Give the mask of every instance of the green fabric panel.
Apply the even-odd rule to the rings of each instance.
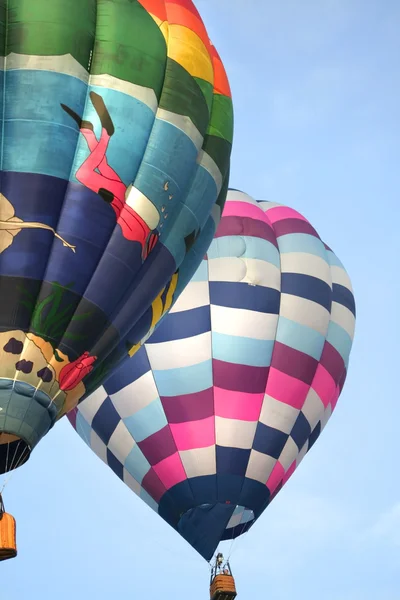
[[[90,53],[93,47],[96,21],[96,0],[8,0],[7,29],[7,49],[2,43],[2,53],[6,55],[11,52],[29,55],[43,55],[48,56],[70,54],[87,70]]]
[[[194,79],[197,83],[202,91],[208,107],[209,115],[211,112],[212,105],[213,99],[213,86],[208,82],[202,79],[194,77]]]
[[[221,213],[222,215],[229,187],[230,174],[230,170],[228,167],[228,171],[223,181],[222,187],[218,196],[216,203],[221,209]]]
[[[225,139],[232,143],[233,139],[233,106],[231,98],[218,94],[214,94],[210,123],[208,133],[211,135],[217,136]]]
[[[165,40],[155,21],[137,1],[125,0],[98,0],[96,38],[93,62],[91,68],[91,74],[108,74],[125,81],[153,89],[159,99],[162,89],[167,57],[167,49]]]
[[[180,65],[168,57],[167,61],[164,86],[160,102],[160,108],[167,110],[176,114],[184,115],[189,117],[197,128],[203,137],[206,133],[209,122],[209,111],[207,105],[206,99],[200,86],[190,74]]]
[[[203,145],[203,150],[212,158],[219,168],[223,177],[228,171],[230,162],[231,148],[232,148],[231,143],[226,140],[222,138],[207,134],[205,137]]]
[[[6,0],[0,0],[0,56],[4,56],[5,44],[5,33],[6,11]]]

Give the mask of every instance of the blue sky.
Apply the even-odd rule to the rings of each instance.
[[[291,205],[306,216],[341,259],[352,277],[358,310],[356,334],[347,382],[335,413],[323,434],[287,485],[249,533],[233,547],[232,562],[240,600],[257,597],[278,600],[399,600],[400,538],[400,486],[396,463],[399,455],[399,417],[397,337],[398,331],[399,264],[394,251],[399,249],[400,120],[399,107],[400,5],[397,0],[196,0],[198,6],[229,73],[236,109],[235,135],[231,184],[255,197]],[[6,506],[18,519],[19,557],[1,565],[1,600],[95,600],[151,598],[203,600],[208,597],[208,566],[184,541],[130,491],[88,448],[64,420],[41,442],[28,464],[15,473],[5,493]]]

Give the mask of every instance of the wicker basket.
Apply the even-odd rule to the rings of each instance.
[[[8,559],[13,558],[17,555],[16,540],[16,522],[14,518],[8,513],[4,512],[5,513],[0,513],[0,561]]]
[[[210,587],[210,600],[231,600],[237,597],[234,579],[231,575],[216,575],[213,580]]]

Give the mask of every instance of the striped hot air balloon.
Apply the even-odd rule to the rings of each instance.
[[[186,539],[208,561],[221,540],[232,539],[247,531],[287,481],[320,434],[334,410],[346,377],[355,324],[355,305],[350,280],[342,264],[305,218],[293,209],[269,202],[257,202],[241,192],[230,189],[221,222],[206,257],[170,312],[138,353],[124,364],[93,394],[85,399],[68,416],[81,437],[93,450],[123,481]]]
[[[0,473],[15,468],[27,460],[32,449],[62,415],[75,406],[82,395],[100,385],[110,366],[137,349],[139,343],[171,305],[175,293],[191,278],[212,240],[226,196],[232,138],[233,118],[229,86],[222,63],[191,0],[15,0],[0,3],[0,119],[1,123],[0,170]]]

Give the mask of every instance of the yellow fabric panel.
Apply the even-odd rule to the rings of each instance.
[[[196,33],[186,27],[175,24],[169,24],[168,52],[168,56],[179,64],[194,77],[205,80],[213,85],[214,81],[214,74],[212,60],[206,47]]]

